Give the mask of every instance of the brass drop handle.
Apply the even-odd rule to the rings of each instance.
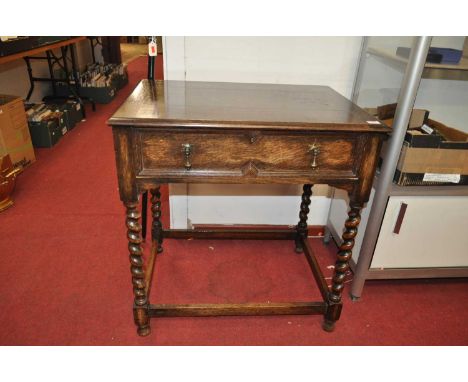
[[[318,169],[317,158],[320,153],[320,146],[316,141],[311,145],[309,145],[309,148],[308,153],[309,151],[312,155],[312,158],[310,166],[313,169]]]
[[[187,143],[183,144],[182,145],[182,149],[184,156],[184,165],[186,170],[190,170],[192,166],[190,159],[191,159],[192,151],[193,147],[191,144]]]

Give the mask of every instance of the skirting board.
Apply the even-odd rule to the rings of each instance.
[[[375,268],[371,268],[367,271],[366,280],[393,279],[408,279],[431,278],[457,278],[468,277],[468,268],[464,267],[435,267],[431,268],[385,268],[381,269]],[[351,269],[354,274],[356,263],[351,259],[350,264]]]

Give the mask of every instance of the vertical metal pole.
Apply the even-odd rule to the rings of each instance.
[[[148,74],[147,78],[150,80],[154,80],[154,73],[155,57],[153,56],[148,56]]]
[[[362,245],[351,288],[351,298],[356,299],[360,297],[372,259],[388,200],[390,190],[402,146],[416,97],[422,73],[432,38],[427,36],[417,38],[413,45],[398,99],[398,104],[396,109],[392,128],[393,132],[388,143],[388,148],[378,180],[376,187],[376,191],[366,228]]]
[[[69,89],[71,89],[70,78],[69,69],[68,71],[67,54],[67,46],[63,46],[62,48],[61,46],[61,51],[63,64],[63,68],[65,73],[66,82]]]
[[[148,53],[148,74],[147,78],[150,80],[154,80],[154,74],[155,60],[155,56],[150,56]],[[153,37],[152,38],[155,42],[155,37]]]
[[[95,52],[95,46],[93,42],[95,37],[93,36],[89,36],[91,37],[88,37],[90,43],[91,49],[92,59],[94,64],[96,63]]]
[[[51,54],[49,50],[46,51],[47,63],[48,61],[49,74],[52,81],[51,81],[53,93],[54,96],[57,96],[57,92],[55,79],[55,75],[54,75],[52,59]]]
[[[361,43],[361,50],[359,59],[358,64],[358,70],[355,79],[352,92],[352,98],[351,98],[353,103],[357,103],[357,99],[359,94],[362,81],[363,74],[365,69],[366,55],[369,38],[370,37],[364,36]]]
[[[78,75],[77,77],[78,69],[76,63],[76,59],[75,55],[74,46],[72,43],[70,46],[70,54],[72,66],[72,76],[77,94],[80,95],[80,91],[79,82]]]
[[[144,239],[146,238],[147,224],[147,213],[148,195],[148,191],[145,191],[142,196],[142,238]],[[147,76],[148,80],[154,80],[154,75],[155,57],[148,54],[148,71]]]
[[[32,71],[31,63],[30,62],[29,57],[25,56],[27,57],[24,57],[25,62],[26,62],[30,86],[28,93],[26,97],[26,101],[30,101],[29,100],[34,90],[34,79]]]
[[[154,75],[155,57],[153,56],[148,56],[148,78],[149,80],[153,80],[154,79]]]
[[[86,112],[85,105],[81,97],[80,90],[79,76],[78,73],[79,71],[77,67],[76,60],[75,52],[74,48],[74,44],[70,44],[70,54],[72,66],[72,76],[74,83],[75,90],[77,95],[77,99],[78,103],[80,103],[83,116],[83,118],[86,118]],[[92,108],[94,112],[95,110],[95,105],[93,100],[92,102]],[[66,56],[64,60],[66,61]]]

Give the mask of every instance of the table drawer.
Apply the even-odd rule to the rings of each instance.
[[[280,173],[286,175],[290,174],[351,175],[355,173],[354,155],[357,145],[357,139],[352,136],[342,138],[323,134],[294,135],[268,134],[264,132],[230,133],[150,132],[141,132],[139,137],[141,150],[141,170],[145,173],[165,175],[184,176],[220,175],[244,177],[267,176]]]

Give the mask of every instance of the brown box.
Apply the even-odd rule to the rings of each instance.
[[[363,109],[372,115],[377,117],[390,127],[392,126],[394,114],[396,109],[397,104],[388,104],[390,105],[385,105],[374,108],[365,108]],[[429,111],[424,109],[413,109],[410,119],[408,128],[412,129],[415,128],[420,128],[427,120],[429,115]]]
[[[22,99],[14,96],[0,95],[0,156],[9,154],[12,162],[14,166],[22,166],[26,167],[35,161],[35,157],[28,126],[23,101]]]
[[[398,162],[394,180],[399,185],[441,185],[468,184],[468,134],[458,130],[451,128],[439,122],[429,119],[425,124],[435,130],[432,134],[427,134],[417,130],[408,130],[406,134],[402,150]]]

